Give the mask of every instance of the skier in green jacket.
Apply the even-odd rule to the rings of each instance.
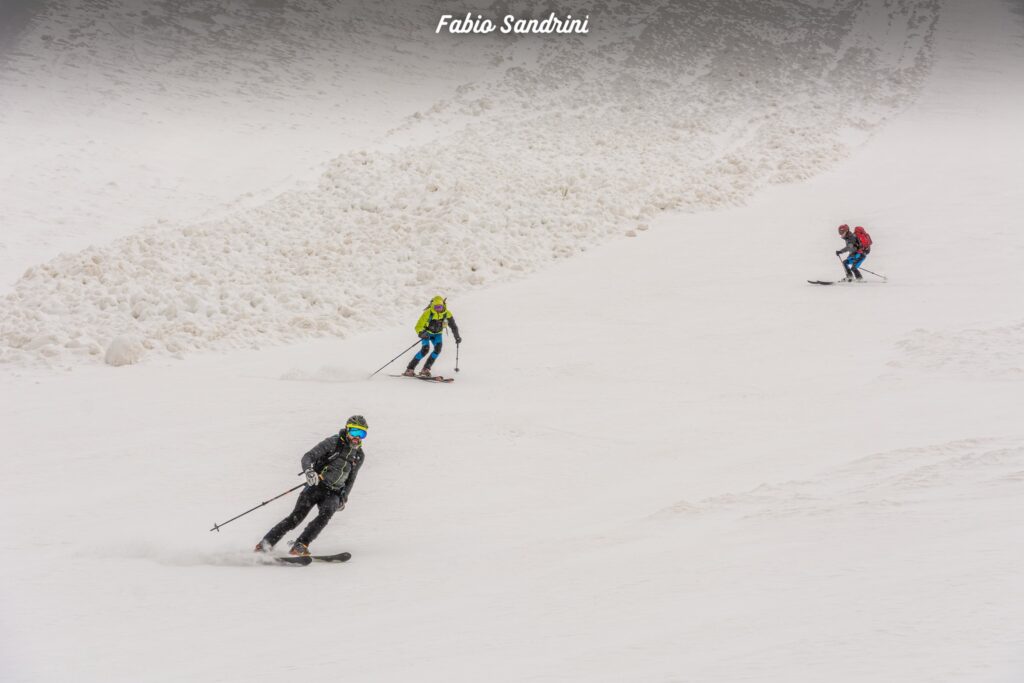
[[[431,377],[430,369],[442,351],[443,341],[443,333],[446,327],[450,327],[457,345],[462,341],[455,319],[446,304],[446,299],[439,295],[434,297],[425,309],[415,325],[415,330],[421,340],[421,348],[409,363],[403,374],[407,376],[415,376],[417,363],[425,357],[428,357],[419,373],[420,377]],[[433,350],[429,349],[433,343]]]

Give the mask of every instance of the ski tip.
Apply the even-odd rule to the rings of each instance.
[[[351,559],[351,553],[347,552],[343,552],[332,555],[316,555],[312,556],[312,560],[323,562],[346,562]]]

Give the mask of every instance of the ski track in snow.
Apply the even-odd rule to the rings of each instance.
[[[329,365],[325,365],[314,371],[293,368],[281,374],[280,379],[288,381],[320,382],[337,383],[348,383],[366,381],[368,373],[364,369]]]
[[[914,510],[927,510],[931,504],[939,511],[956,499],[968,509],[979,500],[1005,499],[1011,502],[1021,495],[1024,482],[1024,444],[1014,440],[986,439],[967,439],[943,444],[905,449],[860,458],[844,466],[831,469],[812,479],[762,486],[741,494],[723,494],[693,503],[683,501],[654,517],[659,518],[679,515],[723,515],[745,518],[857,514],[890,517],[896,508],[907,514]]]
[[[496,59],[510,62],[499,80],[470,82],[391,133],[397,139],[419,130],[447,130],[445,136],[393,150],[344,153],[331,162],[315,190],[287,192],[260,206],[200,224],[151,226],[107,244],[64,255],[29,269],[0,304],[0,361],[66,365],[102,359],[114,340],[108,363],[133,362],[144,356],[280,344],[317,336],[343,337],[365,328],[395,322],[437,290],[452,294],[519,276],[618,236],[636,236],[660,211],[705,209],[738,204],[764,185],[802,180],[835,164],[885,118],[907,106],[928,69],[938,2],[922,0],[895,4],[872,2],[850,8],[801,3],[660,3],[638,18],[629,4],[614,3],[602,8],[621,30],[580,39],[510,44]]]
[[[176,567],[216,566],[229,567],[253,567],[278,566],[271,558],[285,556],[282,552],[275,555],[258,554],[250,551],[201,552],[191,548],[171,548],[134,542],[117,548],[99,546],[78,553],[79,557],[104,560],[115,559],[124,559],[148,561],[167,566]]]
[[[914,330],[896,344],[902,356],[889,362],[889,366],[897,369],[938,371],[987,379],[1004,379],[1015,380],[1024,378],[1024,323],[996,327],[947,331],[918,329]]]

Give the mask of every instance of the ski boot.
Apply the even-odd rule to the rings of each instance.
[[[854,270],[854,275],[857,282],[863,282],[864,280],[859,270]]]
[[[431,376],[431,372],[428,368],[424,368],[418,373],[418,377],[426,378],[430,378],[432,375]]]
[[[261,539],[261,541],[257,543],[253,551],[253,552],[258,553],[265,553],[271,551],[272,547],[265,539]]]
[[[402,372],[403,376],[410,377],[415,377],[416,375],[415,369],[412,367],[407,367],[403,373]]]
[[[309,556],[310,553],[306,544],[299,542],[294,542],[289,552],[290,555],[295,556]]]

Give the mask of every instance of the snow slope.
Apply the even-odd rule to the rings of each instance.
[[[62,363],[101,360],[113,339],[128,335],[146,353],[181,355],[199,350],[255,347],[318,336],[340,336],[398,320],[397,312],[420,303],[424,286],[457,293],[527,273],[616,237],[646,230],[651,219],[669,209],[699,210],[739,204],[764,184],[797,181],[831,166],[886,117],[900,110],[913,96],[929,64],[937,4],[931,0],[894,4],[873,1],[853,4],[658,2],[637,13],[633,4],[615,4],[602,13],[606,29],[586,38],[506,42],[490,56],[501,68],[497,77],[467,79],[453,97],[441,99],[393,133],[395,140],[431,136],[393,149],[353,151],[334,158],[313,190],[287,192],[258,207],[199,224],[156,226],[31,267],[1,302],[0,359],[22,363],[39,359]]]
[[[157,357],[129,369],[82,364],[69,372],[6,364],[0,405],[6,439],[0,470],[0,516],[11,556],[34,560],[5,564],[0,585],[0,678],[16,681],[275,680],[294,675],[372,681],[1014,681],[1024,676],[1020,531],[1024,461],[1019,343],[1022,237],[1013,227],[1023,208],[1017,180],[1024,175],[1023,24],[1000,0],[944,3],[934,38],[935,65],[912,107],[880,129],[843,164],[811,180],[761,191],[745,207],[661,216],[636,239],[616,241],[522,279],[451,298],[465,338],[457,382],[445,387],[365,375],[408,343],[415,304],[395,313],[404,323],[340,340],[324,339],[257,351],[197,354],[180,361]],[[315,545],[354,552],[351,564],[293,569],[254,566],[247,550],[289,507],[279,501],[212,534],[208,527],[293,485],[299,455],[354,411],[369,417],[368,460],[349,505]],[[889,283],[823,288],[802,281],[836,274],[834,225],[842,220],[868,225],[878,245],[866,266],[891,277]],[[451,348],[438,365],[451,372]]]
[[[0,167],[0,281],[6,287],[35,264],[150,227],[151,233],[235,213],[243,207],[258,205],[282,191],[313,182],[331,157],[350,149],[388,149],[395,143],[385,134],[417,110],[453,93],[467,79],[486,79],[493,66],[486,57],[500,49],[484,41],[471,44],[438,40],[412,27],[426,25],[434,14],[430,6],[394,1],[327,3],[310,0],[276,3],[50,0],[44,3],[17,3],[1,10],[0,21],[25,27],[0,45],[0,142],[5,150]]]

